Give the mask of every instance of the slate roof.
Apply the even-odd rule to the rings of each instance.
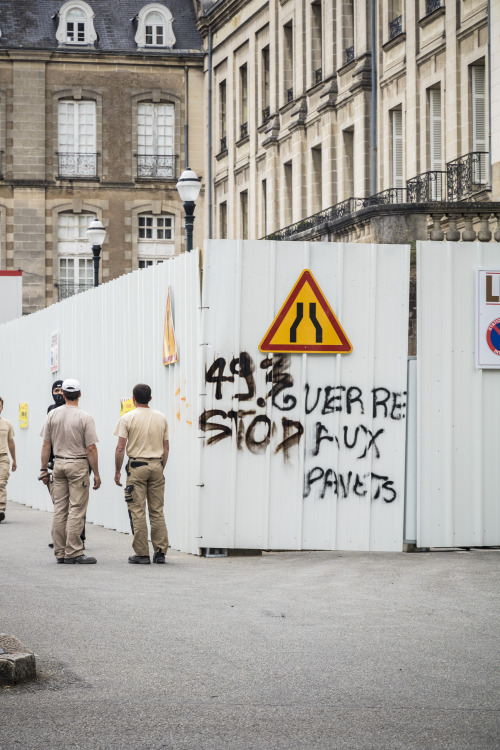
[[[59,47],[56,37],[58,22],[57,14],[66,0],[0,0],[0,49],[39,49],[43,50],[68,49],[73,53],[77,49],[89,49],[83,46]],[[143,7],[152,0],[85,0],[94,12],[94,26],[99,38],[93,47],[106,52],[117,52],[138,53],[137,45],[134,40],[137,28],[136,16]],[[168,8],[173,16],[173,29],[176,40],[173,50],[201,50],[201,40],[196,25],[196,15],[193,0],[153,0]],[[168,54],[168,50],[159,48],[142,48],[139,54]]]

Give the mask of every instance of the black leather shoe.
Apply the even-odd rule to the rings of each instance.
[[[0,511],[0,522],[2,522],[5,518],[5,513],[4,511]]]
[[[82,555],[72,558],[64,558],[64,562],[67,564],[94,564],[97,562],[96,558],[88,557],[84,555]]]
[[[160,551],[155,552],[153,558],[153,563],[164,564],[165,564],[165,555],[162,551],[158,550]]]
[[[141,556],[136,555],[128,557],[128,562],[132,564],[150,564],[151,562],[150,557],[148,556]]]
[[[65,558],[56,558],[56,560],[57,564],[61,564],[65,563]]]

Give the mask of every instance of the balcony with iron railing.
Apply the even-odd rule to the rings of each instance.
[[[58,152],[58,162],[59,178],[82,179],[91,179],[97,177],[97,153],[92,153]]]
[[[173,155],[137,154],[137,179],[150,179],[173,180],[176,178],[175,162],[177,156]]]
[[[488,152],[472,152],[447,163],[447,201],[459,201],[484,190],[488,183],[489,176],[488,171]]]
[[[416,176],[407,181],[407,203],[426,203],[434,201],[442,201],[446,199],[446,183],[447,171],[432,170]]]
[[[56,285],[58,292],[58,301],[61,301],[75,295],[86,291],[93,288],[93,283],[77,284],[65,282],[61,282]]]
[[[269,235],[266,239],[281,240],[292,239],[299,236],[304,237],[304,232],[310,237],[319,236],[326,225],[355,216],[357,212],[382,206],[397,205],[408,206],[408,211],[416,211],[418,203],[429,208],[435,203],[438,211],[438,204],[448,203],[456,203],[460,213],[460,205],[488,188],[488,173],[487,168],[488,152],[473,152],[447,163],[446,171],[432,170],[413,177],[406,182],[406,187],[390,188],[365,198],[349,198],[302,220]]]

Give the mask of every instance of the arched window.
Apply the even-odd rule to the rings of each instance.
[[[91,45],[96,41],[97,35],[95,31],[93,22],[94,14],[90,6],[82,0],[68,0],[61,8],[58,14],[59,22],[56,34],[56,38],[61,45]]]
[[[88,213],[79,214],[66,212],[59,214],[58,221],[58,298],[61,300],[93,287],[93,262],[91,250],[86,233],[88,227],[93,220],[97,218],[94,214]]]
[[[173,47],[176,42],[172,27],[173,17],[169,9],[162,5],[157,3],[153,3],[143,7],[137,17],[138,28],[135,38],[138,47]]]

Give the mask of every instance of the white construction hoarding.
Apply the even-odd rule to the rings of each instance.
[[[208,241],[204,247],[203,288],[201,300],[199,255],[195,252],[121,278],[0,328],[0,349],[10,353],[0,372],[6,417],[14,421],[21,403],[30,411],[28,428],[16,431],[19,470],[10,477],[8,498],[49,511],[50,499],[38,477],[41,441],[39,435],[50,399],[50,385],[55,378],[77,377],[83,386],[81,406],[96,418],[102,489],[91,494],[87,520],[126,532],[130,528],[122,491],[114,485],[114,427],[137,382],[148,382],[153,388],[153,407],[166,412],[170,423],[171,453],[167,469],[166,515],[172,547],[196,554],[201,548],[402,550],[404,516],[409,247],[390,245],[236,241]],[[176,345],[163,346],[169,288]],[[275,320],[281,321],[266,345],[265,339]],[[298,280],[308,279],[299,294]]]
[[[200,513],[201,546],[229,548],[402,550],[405,456],[409,259],[409,247],[322,243],[213,241],[205,244],[202,337],[204,384],[199,422],[202,434]],[[312,273],[352,345],[351,354],[262,353],[260,343],[303,272],[308,269]]]
[[[497,362],[499,358],[490,348],[487,362],[478,368],[487,346],[487,330],[492,321],[500,317],[494,300],[499,288],[495,278],[488,280],[500,267],[500,247],[498,243],[417,242],[418,276],[418,339],[417,378],[418,382],[417,455],[417,545],[423,547],[485,546],[500,544],[500,509],[498,485],[498,453],[500,442],[500,373]],[[481,330],[478,303],[485,302],[488,288],[491,305],[487,307]]]

